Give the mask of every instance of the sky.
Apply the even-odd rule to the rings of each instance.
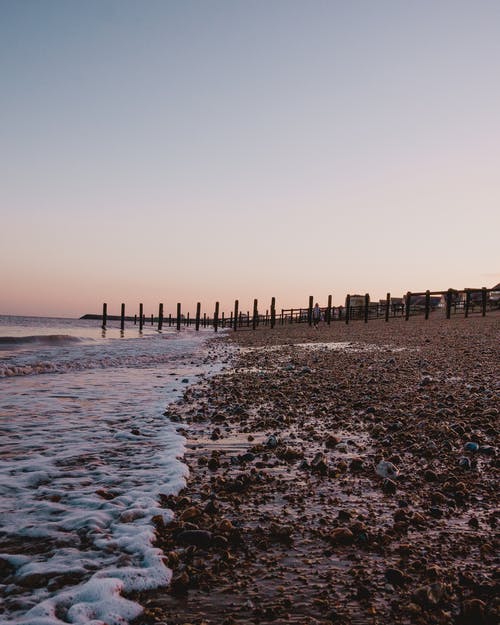
[[[166,315],[179,303],[193,312],[197,301],[209,312],[218,300],[227,312],[237,298],[245,311],[256,297],[263,311],[275,296],[277,309],[306,306],[310,295],[323,306],[332,293],[334,306],[342,304],[347,293],[369,293],[372,299],[432,289],[492,286],[500,282],[500,3],[496,0],[307,0],[85,0],[0,0],[0,260],[2,268],[0,314],[75,316],[100,311],[104,301],[115,314],[123,301],[131,315],[142,301],[147,315],[164,302]]]

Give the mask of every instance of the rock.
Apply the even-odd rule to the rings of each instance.
[[[322,452],[318,452],[314,458],[311,462],[310,467],[312,471],[320,473],[324,475],[328,469],[325,458],[324,454]]]
[[[0,579],[3,579],[7,577],[15,572],[15,568],[13,564],[7,559],[1,556],[0,557]]]
[[[289,526],[279,524],[275,522],[272,522],[269,527],[269,533],[271,538],[279,542],[288,543],[292,543],[292,528]]]
[[[220,466],[220,462],[218,458],[216,457],[211,457],[208,461],[207,465],[208,467],[211,471],[216,471]]]
[[[266,443],[266,447],[267,447],[272,449],[277,447],[278,445],[278,438],[274,435],[270,435],[267,440]]]
[[[397,478],[399,474],[399,469],[391,462],[386,461],[382,459],[378,464],[376,468],[376,474],[383,478],[389,478],[393,480]]]
[[[218,511],[218,506],[214,499],[210,499],[206,504],[203,511],[207,514],[212,514]]]
[[[383,480],[382,487],[383,492],[387,494],[395,494],[397,490],[397,483],[392,480],[388,478],[387,478]]]
[[[286,447],[286,448],[281,455],[281,457],[285,460],[289,462],[303,458],[304,454],[305,453],[301,450],[290,447]]]
[[[215,427],[211,434],[211,440],[218,440],[223,437],[222,436],[221,431],[219,427]]]
[[[460,622],[467,623],[472,623],[475,625],[481,625],[486,622],[485,617],[486,604],[481,600],[477,598],[464,600],[461,607]]]
[[[494,447],[489,445],[483,445],[479,447],[479,452],[484,455],[490,456],[494,456],[496,455],[496,451]]]
[[[187,593],[190,584],[190,580],[189,576],[185,570],[182,573],[174,577],[171,582],[171,589],[173,593],[178,594],[183,594]]]
[[[371,592],[369,588],[365,585],[361,584],[357,586],[356,598],[362,600],[366,600],[370,598],[372,593]]]
[[[181,515],[180,514],[180,519],[181,521],[185,521],[199,517],[201,515],[201,511],[195,506],[190,506],[190,507],[183,511]]]
[[[403,572],[396,568],[387,568],[385,571],[385,577],[388,582],[394,586],[403,586],[406,581],[406,577]]]
[[[462,469],[466,470],[470,470],[471,468],[471,462],[469,458],[467,457],[462,457],[458,459],[458,464]]]
[[[437,476],[436,472],[430,469],[427,469],[424,473],[424,479],[428,482],[433,482],[437,480]]]
[[[188,530],[180,532],[177,536],[177,543],[185,545],[191,545],[199,547],[204,548],[210,547],[212,543],[213,537],[212,533],[206,530]]]
[[[333,530],[329,533],[327,537],[329,541],[333,544],[347,545],[351,545],[354,541],[354,536],[353,532],[349,529],[344,527],[338,527]]]
[[[247,453],[240,455],[238,458],[239,461],[244,463],[248,462],[252,462],[255,459],[256,455],[250,452],[247,452]]]
[[[443,510],[440,508],[436,506],[431,506],[429,509],[429,515],[432,517],[437,519],[442,518],[443,514]]]
[[[427,586],[421,587],[416,590],[413,595],[414,600],[420,605],[424,607],[433,606],[437,606],[441,600],[444,594],[445,589],[443,585],[439,582],[435,582]]]
[[[351,471],[356,472],[360,471],[363,469],[364,463],[363,459],[360,457],[354,457],[356,458],[352,458],[351,463],[350,461],[349,467]]]
[[[341,439],[333,435],[329,435],[325,441],[325,447],[331,449],[337,446],[341,441]]]

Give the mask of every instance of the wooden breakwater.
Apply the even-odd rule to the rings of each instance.
[[[309,296],[308,306],[284,309],[277,313],[276,298],[272,298],[270,304],[265,313],[259,312],[258,299],[253,299],[253,310],[241,311],[239,300],[235,300],[233,309],[228,313],[220,312],[220,305],[217,301],[212,312],[202,311],[202,302],[197,302],[195,314],[184,313],[181,302],[176,304],[174,312],[164,316],[164,304],[160,302],[157,314],[152,313],[147,316],[144,312],[144,306],[140,302],[138,312],[133,315],[126,315],[125,305],[122,302],[120,315],[108,315],[107,303],[103,304],[102,315],[94,314],[83,315],[82,319],[94,319],[101,322],[104,329],[110,321],[119,321],[121,330],[125,329],[126,322],[138,325],[140,331],[147,324],[157,327],[160,332],[164,326],[173,327],[180,331],[182,327],[213,328],[216,332],[219,328],[246,329],[256,329],[261,326],[273,328],[277,325],[283,325],[291,323],[307,323],[311,326],[318,321],[328,324],[341,321],[347,324],[352,321],[361,320],[367,323],[371,320],[381,319],[388,323],[391,318],[403,317],[407,320],[418,315],[428,319],[431,315],[442,314],[449,320],[452,315],[461,314],[466,317],[473,314],[485,316],[488,311],[500,308],[500,292],[482,286],[482,288],[450,289],[440,291],[408,292],[402,297],[393,297],[388,292],[384,300],[372,301],[369,294],[359,295],[346,294],[344,305],[332,306],[332,295],[328,295],[326,306],[315,308],[313,296]]]

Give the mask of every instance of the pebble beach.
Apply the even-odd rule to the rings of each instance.
[[[227,338],[229,366],[223,372],[186,389],[182,400],[168,407],[168,415],[187,439],[185,459],[190,472],[186,487],[179,494],[164,497],[161,504],[175,513],[171,524],[156,518],[156,541],[173,573],[170,587],[133,596],[146,608],[134,625],[355,624],[489,625],[498,622],[500,611],[498,592],[498,493],[499,359],[500,315],[495,311],[484,317],[416,318],[385,321],[321,324],[317,329],[304,324],[231,332]]]

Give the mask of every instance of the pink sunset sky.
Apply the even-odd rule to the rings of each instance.
[[[210,311],[217,300],[228,311],[236,297],[246,311],[256,297],[264,310],[275,295],[278,308],[305,305],[310,294],[323,305],[332,293],[335,306],[343,303],[346,293],[370,293],[372,300],[413,290],[492,286],[500,282],[500,3],[492,0],[351,1],[238,0],[176,1],[85,0],[0,1],[0,186],[2,287],[0,291],[0,314],[75,316],[99,311],[106,300],[109,313],[118,313],[122,301],[132,315],[142,301],[149,315],[164,301],[167,315],[179,300],[191,312],[198,300]]]

